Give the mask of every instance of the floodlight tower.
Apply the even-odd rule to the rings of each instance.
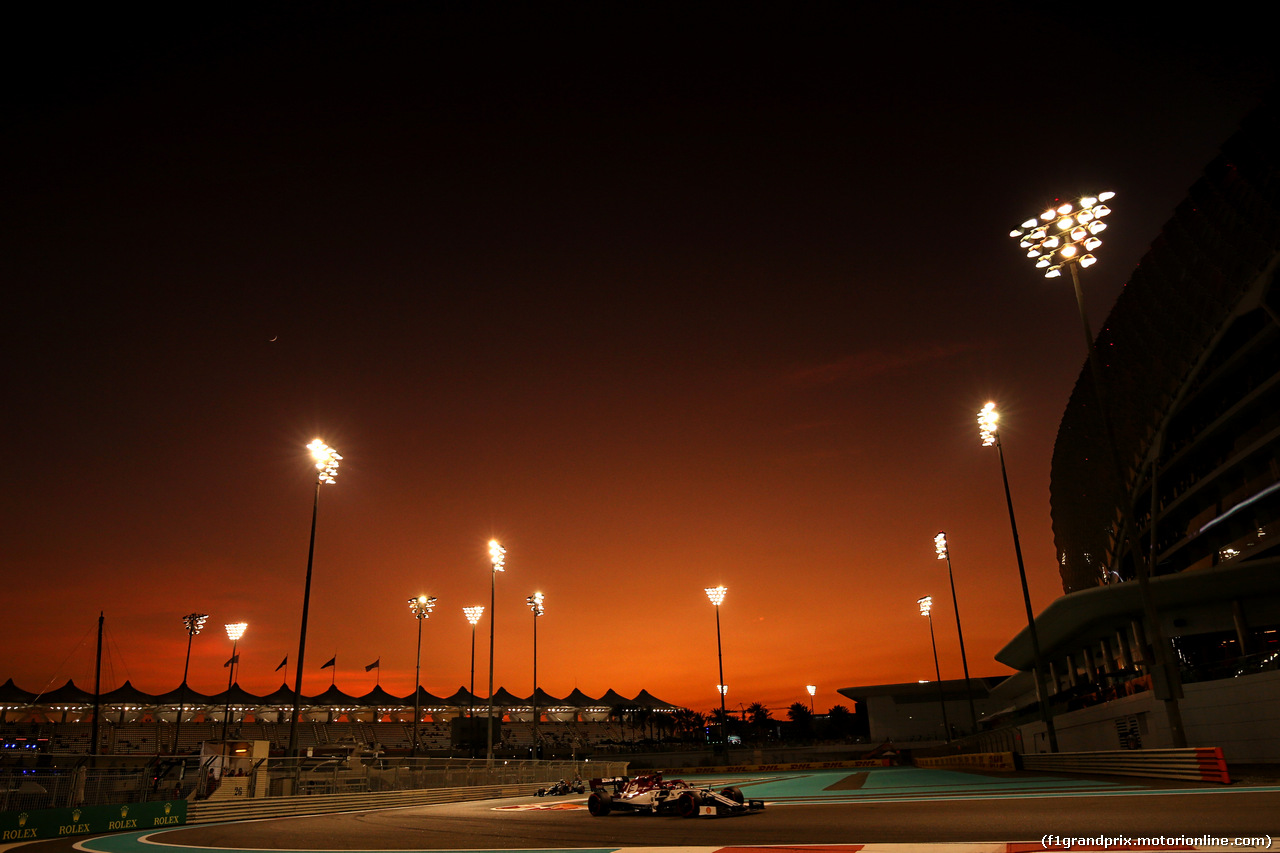
[[[496,585],[496,574],[505,571],[505,549],[495,540],[490,540],[489,547],[491,566],[490,642],[490,648],[487,729],[487,759],[491,763],[493,759],[493,700],[495,617]]]
[[[1038,702],[1041,718],[1045,725],[1051,753],[1058,752],[1057,737],[1053,716],[1045,686],[1042,657],[1020,544],[998,425],[999,415],[994,402],[988,402],[978,414],[982,446],[995,446],[999,459],[1015,551],[1033,656],[1033,668]]]
[[[476,627],[485,610],[484,606],[469,606],[463,608],[464,615],[471,626],[471,658],[469,691],[471,697],[468,703],[468,742],[472,744],[472,757],[475,757],[473,720],[474,690],[475,651],[476,637]]]
[[[1126,489],[1124,471],[1111,419],[1104,401],[1102,369],[1084,303],[1078,269],[1091,267],[1098,259],[1091,253],[1103,244],[1097,236],[1108,226],[1101,220],[1112,212],[1106,203],[1116,195],[1108,191],[1049,208],[1012,230],[1009,237],[1016,238],[1048,279],[1060,277],[1064,266],[1070,271],[1101,420],[1114,468],[1117,506],[1122,515],[1120,532],[1128,542],[1128,550],[1133,560],[1157,672],[1163,676],[1164,687],[1157,685],[1157,695],[1164,700],[1174,748],[1185,748],[1187,743],[1179,702],[1182,691],[1179,669],[1171,654],[1149,584],[1156,567],[1156,518],[1157,494],[1152,473],[1151,545],[1147,559],[1143,559],[1136,538],[1138,529]],[[1153,472],[1163,434],[1160,430],[1155,438],[1156,456],[1152,458]]]
[[[539,718],[537,693],[538,689],[537,670],[537,628],[538,618],[544,615],[545,611],[544,602],[546,597],[540,592],[536,592],[527,597],[526,601],[532,612],[533,618],[533,690],[532,701],[533,723],[534,761],[540,757],[540,747],[538,733]]]
[[[917,599],[921,615],[925,616],[928,620],[935,667],[935,672],[939,690],[939,698],[945,739],[948,744],[951,740],[949,723],[947,716],[944,691],[941,678],[934,631],[933,630],[931,614],[932,600],[931,595]]]
[[[409,599],[408,604],[417,623],[417,644],[414,689],[414,703],[413,742],[411,752],[411,757],[416,759],[418,753],[420,737],[419,733],[420,719],[420,660],[422,629],[422,624],[430,615],[437,601],[436,597],[423,595]]]
[[[938,559],[946,560],[956,622],[968,703],[971,719],[971,733],[976,733],[978,728],[976,718],[976,713],[965,648],[952,567],[946,535],[944,531],[940,531],[934,538],[935,550]]]
[[[229,669],[226,706],[224,710],[224,718],[222,734],[222,739],[225,747],[228,731],[228,725],[231,703],[230,693],[238,663],[237,649],[238,641],[244,634],[248,626],[247,622],[225,624],[225,629],[228,637],[233,643],[232,655],[227,665]]]
[[[317,438],[306,446],[312,456],[317,474],[316,479],[309,549],[308,555],[295,682],[294,701],[291,716],[290,729],[289,755],[298,756],[298,738],[297,723],[300,712],[304,666],[305,647],[307,632],[319,498],[321,486],[335,484],[339,463],[343,457],[333,448]]]
[[[188,643],[184,666],[184,673],[180,690],[180,705],[174,731],[173,752],[176,756],[179,751],[179,737],[183,715],[185,711],[185,698],[189,669],[189,664],[193,638],[202,630],[208,618],[208,614],[192,613],[182,617],[184,625],[188,634]]]
[[[720,607],[727,594],[727,587],[720,585],[712,588],[705,588],[704,591],[715,608],[717,636],[717,646],[719,681],[717,688],[720,695],[722,738],[727,744],[727,714],[725,706],[725,695],[727,691],[727,686],[724,682],[723,673],[723,662],[720,623]]]

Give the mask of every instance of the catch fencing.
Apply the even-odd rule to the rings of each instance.
[[[218,757],[42,755],[24,755],[22,761],[0,761],[0,812],[184,799],[193,802],[217,802],[480,787],[535,786],[563,779],[583,779],[626,774],[626,761],[552,761],[340,756],[329,758],[267,758],[248,763],[239,771],[222,774]]]

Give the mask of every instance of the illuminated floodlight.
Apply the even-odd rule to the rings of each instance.
[[[723,684],[718,684],[717,687],[718,693],[722,696],[727,696],[728,686]]]
[[[411,611],[416,619],[421,620],[428,619],[437,602],[437,598],[433,596],[420,595],[420,596],[408,600]]]
[[[1010,237],[1019,240],[1019,246],[1039,269],[1046,269],[1045,278],[1056,278],[1062,275],[1062,266],[1082,262],[1082,248],[1091,252],[1098,244],[1090,245],[1087,241],[1106,227],[1100,220],[1112,211],[1103,201],[1114,197],[1114,193],[1108,192],[1084,196],[1073,202],[1064,202],[1043,211],[1037,219],[1027,219],[1018,227],[1009,232]],[[1049,237],[1046,230],[1054,225],[1054,235]],[[1095,257],[1089,263],[1097,262]]]
[[[940,532],[934,538],[935,550],[938,560],[944,560],[948,558],[948,550],[945,532]]]
[[[495,540],[490,540],[489,545],[489,551],[494,572],[505,572],[505,558],[506,550]]]
[[[815,696],[817,688],[816,685],[806,685],[806,690],[808,694],[811,698]]]
[[[705,588],[704,591],[707,595],[711,603],[717,607],[721,605],[727,593],[727,587],[722,585],[712,588]]]
[[[181,618],[190,636],[199,635],[209,617],[207,614],[191,613]]]
[[[930,613],[932,605],[932,600],[931,596],[926,596],[918,599],[918,603],[920,610],[920,614],[924,616],[930,616]]]
[[[527,596],[526,601],[532,612],[535,618],[544,615],[545,611],[544,604],[545,595],[540,592],[535,592],[533,595]]]
[[[238,623],[232,623],[224,625],[228,638],[235,643],[243,636],[247,629],[249,623],[243,622]]]
[[[324,443],[321,439],[317,438],[306,446],[315,461],[318,482],[325,484],[335,484],[339,463],[343,457],[333,448]]]
[[[464,614],[467,620],[474,628],[482,616],[485,609],[484,606],[470,606],[463,608]]]
[[[997,428],[999,415],[993,402],[988,402],[978,414],[978,422],[983,446],[993,446],[997,440]]]

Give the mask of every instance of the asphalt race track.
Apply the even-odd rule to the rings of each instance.
[[[1173,836],[1275,839],[1280,833],[1280,787],[1200,784],[1032,773],[995,773],[907,768],[888,768],[853,772],[845,770],[685,778],[697,784],[739,785],[747,796],[767,800],[764,812],[721,817],[682,818],[619,814],[595,818],[585,810],[585,796],[546,798],[529,797],[208,825],[26,844],[29,853],[76,849],[89,853],[181,853],[185,850],[305,851],[616,850],[620,848],[691,847],[711,849],[809,845],[909,844],[912,850],[942,842],[990,842],[986,850],[1040,849],[1043,836],[1110,837]],[[1183,844],[1159,849],[1219,849]],[[1004,842],[1035,843],[1007,849]]]

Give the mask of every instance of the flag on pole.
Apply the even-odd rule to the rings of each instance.
[[[370,664],[366,665],[365,670],[367,672],[372,670],[376,668],[380,670],[380,658]]]
[[[330,668],[336,666],[336,655],[328,661],[322,665],[321,669]]]
[[[283,668],[287,665],[287,659],[288,661],[287,654],[285,657],[276,668],[274,671],[278,671]]]
[[[238,654],[231,657],[228,661],[224,663],[224,668],[232,666],[234,664],[238,664],[239,660]]]

